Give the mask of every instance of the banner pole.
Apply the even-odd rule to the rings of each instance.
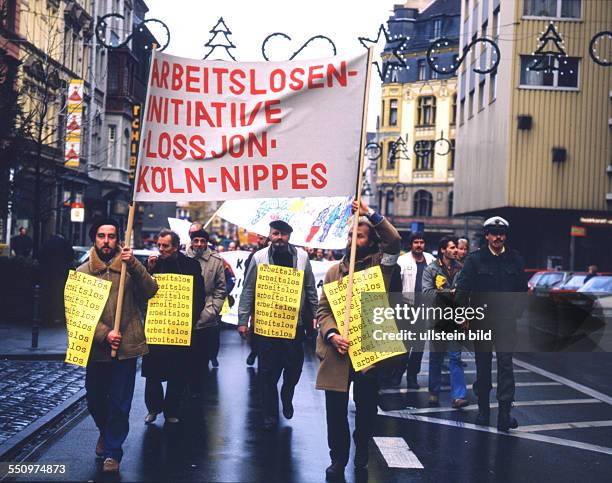
[[[222,204],[212,215],[206,223],[203,226],[204,231],[207,227],[217,215],[220,210],[222,206]]]
[[[350,313],[356,253],[356,245],[359,220],[359,211],[361,200],[361,194],[363,179],[363,170],[367,132],[367,121],[370,85],[372,65],[373,47],[368,48],[367,65],[367,69],[362,118],[362,127],[361,140],[358,169],[358,179],[356,189],[356,199],[358,204],[358,208],[353,217],[352,235],[350,253],[347,292],[344,322],[342,336],[344,339],[348,340]]]

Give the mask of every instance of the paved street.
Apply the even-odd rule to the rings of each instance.
[[[591,482],[608,481],[612,466],[612,396],[610,392],[609,375],[612,371],[612,355],[601,354],[525,354],[516,360],[517,400],[514,412],[521,425],[518,431],[500,435],[495,428],[483,428],[472,424],[476,413],[474,404],[461,411],[427,407],[427,364],[425,359],[420,377],[420,391],[386,390],[382,394],[376,436],[370,447],[369,482],[437,481],[447,479],[454,481],[575,481],[587,475]],[[255,381],[257,371],[243,364],[249,350],[233,331],[224,331],[219,369],[209,371],[207,396],[197,404],[190,400],[184,409],[181,422],[176,428],[163,426],[163,419],[150,426],[144,426],[143,378],[138,377],[131,417],[131,427],[121,468],[120,481],[212,481],[217,482],[260,481],[307,482],[324,480],[324,470],[328,463],[323,393],[313,389],[317,364],[312,354],[307,355],[303,374],[295,396],[296,416],[290,421],[283,420],[277,432],[268,435],[259,428],[260,409]],[[97,431],[90,417],[83,417],[80,422],[45,446],[36,455],[36,462],[67,464],[67,476],[46,479],[88,481],[101,479],[100,466],[93,454]],[[472,355],[464,354],[468,384],[473,381],[475,368]],[[351,462],[346,471],[347,481],[355,481]],[[449,394],[442,394],[442,406],[450,406]],[[492,422],[496,417],[496,409],[492,409]]]

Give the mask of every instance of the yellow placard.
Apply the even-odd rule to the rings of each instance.
[[[158,287],[158,291],[148,302],[147,314],[145,324],[145,335],[147,344],[189,346],[191,342],[193,299],[193,276],[176,274],[154,274]]]
[[[226,297],[224,301],[223,305],[220,312],[220,315],[225,315],[230,313],[230,308],[228,298]]]
[[[95,329],[101,316],[110,292],[112,282],[83,273],[71,270],[66,283],[64,291],[65,314],[68,338],[68,347],[65,362],[83,367],[86,367],[93,341]]]
[[[258,272],[256,285],[255,308],[255,333],[267,337],[294,339],[296,334],[304,276],[304,271],[275,265],[263,264],[257,267]]]
[[[404,345],[401,341],[391,341],[377,342],[373,337],[374,330],[397,331],[394,321],[385,321],[385,326],[376,325],[369,321],[362,323],[362,294],[369,293],[378,295],[373,306],[381,307],[388,307],[388,302],[385,292],[385,285],[380,265],[354,273],[349,322],[349,356],[355,371],[360,371],[380,361],[406,352]],[[330,304],[339,332],[343,333],[344,320],[348,285],[348,278],[345,277],[339,281],[332,282],[324,285],[323,289]],[[373,300],[368,300],[368,304],[373,303]]]

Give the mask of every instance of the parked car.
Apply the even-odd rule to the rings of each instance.
[[[581,288],[577,290],[577,297],[572,302],[573,305],[582,309],[590,313],[595,307],[595,302],[612,295],[612,276],[595,276],[585,283]]]
[[[527,283],[528,287],[528,292],[533,292],[535,286],[538,281],[544,274],[548,273],[548,271],[536,271],[530,278]]]
[[[550,271],[542,274],[537,280],[534,285],[533,292],[537,297],[548,298],[550,289],[564,283],[570,279],[574,272],[566,271]]]
[[[552,301],[557,304],[563,304],[567,299],[566,294],[575,292],[584,285],[586,274],[573,274],[568,280],[563,283],[558,284],[549,289],[549,294]]]

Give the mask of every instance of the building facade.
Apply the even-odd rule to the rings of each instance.
[[[607,247],[612,236],[612,125],[612,75],[609,68],[595,63],[590,54],[590,39],[612,22],[612,9],[607,2],[580,0],[463,0],[461,4],[461,46],[484,34],[495,40],[501,52],[500,64],[493,73],[485,75],[476,74],[468,61],[459,70],[459,106],[457,136],[457,170],[455,180],[455,209],[457,213],[482,216],[501,215],[511,222],[511,244],[521,251],[532,268],[558,265],[572,269],[583,269],[593,263],[606,270],[612,270],[612,257]],[[572,226],[585,227],[587,236],[571,238]]]
[[[377,140],[382,149],[377,168],[377,187],[378,205],[383,213],[390,217],[405,239],[414,230],[424,231],[431,249],[443,235],[461,235],[473,232],[474,221],[454,218],[454,193],[457,96],[457,78],[453,75],[437,73],[426,61],[427,52],[431,42],[442,37],[458,39],[460,23],[460,1],[436,0],[430,2],[409,1],[402,5],[395,5],[393,14],[387,24],[391,40],[383,55],[384,62],[394,62],[392,43],[397,47],[403,37],[408,38],[400,54],[407,68],[392,69],[383,81],[381,113],[378,126]],[[457,43],[455,39],[435,56],[436,62],[451,62],[457,57]]]

